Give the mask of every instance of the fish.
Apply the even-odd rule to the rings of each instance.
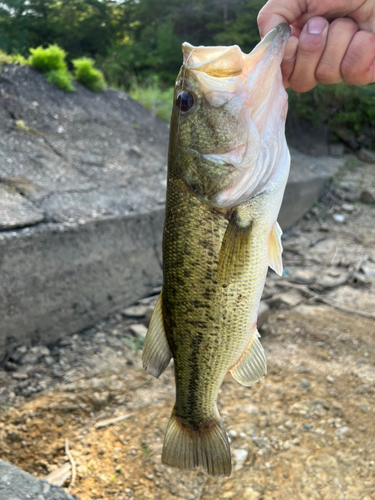
[[[290,30],[289,25],[281,24],[266,35],[250,54],[244,54],[237,45],[226,47],[195,47],[186,42],[182,45],[183,64],[176,80],[170,130],[165,223],[163,237],[163,287],[152,315],[143,348],[143,365],[146,371],[158,379],[173,357],[176,389],[176,401],[165,433],[162,457],[162,463],[182,469],[203,468],[210,476],[229,476],[231,472],[231,452],[226,432],[217,407],[218,391],[228,370],[241,385],[250,386],[266,375],[266,361],[257,327],[257,316],[268,267],[282,275],[282,258],[281,229],[277,221],[290,166],[290,158],[285,136],[285,122],[287,110],[287,95],[283,86],[280,65]]]

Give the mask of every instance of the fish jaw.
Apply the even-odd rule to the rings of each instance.
[[[200,104],[191,117],[183,117],[177,129],[182,130],[184,126],[184,121],[194,120],[194,130],[209,128],[218,131],[213,142],[207,141],[204,134],[199,134],[190,141],[180,141],[180,153],[188,155],[191,150],[196,152],[195,159],[190,168],[186,168],[187,162],[181,168],[180,176],[189,187],[199,187],[199,199],[208,205],[222,209],[229,209],[244,203],[263,190],[277,169],[282,158],[286,158],[285,150],[286,146],[284,134],[287,105],[287,95],[283,86],[280,65],[290,30],[288,25],[280,25],[265,36],[250,54],[243,54],[238,46],[226,47],[194,47],[187,43],[183,44],[184,64],[182,68],[182,88],[198,90]],[[206,115],[199,119],[204,103]],[[211,108],[209,120],[207,120],[207,107]],[[231,126],[226,128],[225,121],[230,122]],[[225,166],[225,171],[214,167]]]

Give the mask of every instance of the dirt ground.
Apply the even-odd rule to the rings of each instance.
[[[350,160],[323,202],[315,207],[284,239],[284,275],[281,279],[270,273],[264,296],[272,308],[267,323],[260,329],[268,363],[268,373],[265,379],[250,388],[242,387],[228,374],[220,390],[218,406],[231,441],[234,469],[231,478],[211,478],[201,471],[180,471],[161,464],[163,436],[174,401],[173,370],[171,366],[157,381],[142,370],[140,342],[128,335],[129,319],[117,315],[55,347],[50,353],[56,364],[17,367],[2,374],[4,405],[0,418],[0,457],[41,478],[69,461],[64,450],[66,438],[77,468],[77,477],[71,491],[83,500],[100,499],[124,499],[203,500],[214,499],[257,500],[375,500],[375,319],[344,312],[310,298],[306,289],[340,306],[373,314],[375,310],[375,250],[375,205],[357,202],[361,188],[374,187],[375,167]],[[31,382],[39,383],[40,379],[45,380],[44,389],[33,395],[24,391]],[[125,420],[99,428],[94,427],[99,421],[127,415]]]

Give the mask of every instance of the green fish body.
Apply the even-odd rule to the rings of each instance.
[[[236,47],[193,47],[184,43],[184,64],[176,81],[175,102],[171,123],[166,213],[163,243],[164,278],[163,288],[151,320],[144,347],[143,360],[145,369],[158,378],[173,357],[174,361],[176,388],[176,402],[166,431],[162,461],[185,470],[201,466],[211,475],[231,475],[230,447],[216,404],[218,391],[226,374],[229,370],[237,381],[248,386],[263,378],[266,372],[266,362],[256,326],[257,315],[268,266],[282,274],[280,230],[276,222],[289,170],[289,156],[284,137],[286,106],[285,92],[281,85],[279,66],[289,31],[288,27],[282,25],[274,30],[247,57]],[[259,113],[261,104],[270,106]],[[267,67],[268,73],[261,79]]]

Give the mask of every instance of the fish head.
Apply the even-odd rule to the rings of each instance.
[[[169,165],[203,203],[219,208],[229,208],[245,202],[258,192],[275,169],[279,152],[277,142],[285,142],[284,131],[287,103],[287,96],[282,83],[280,65],[290,30],[289,25],[281,24],[265,36],[250,54],[244,54],[237,45],[226,47],[195,47],[187,43],[183,43],[183,63],[175,84],[174,102],[171,120]],[[264,166],[264,157],[271,151],[272,160],[269,166]]]

